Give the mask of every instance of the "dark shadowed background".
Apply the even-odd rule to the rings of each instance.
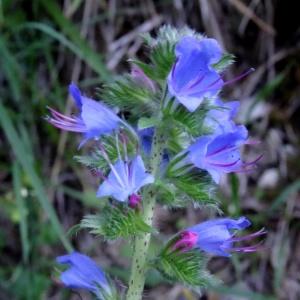
[[[236,56],[236,62],[226,73],[226,79],[232,78],[251,67],[257,70],[245,79],[224,89],[223,98],[241,100],[240,121],[246,123],[253,138],[262,141],[259,145],[245,150],[250,159],[263,151],[264,155],[255,173],[228,176],[223,182],[218,195],[222,210],[229,216],[245,215],[253,221],[253,229],[267,228],[264,250],[254,254],[234,255],[232,259],[214,258],[209,262],[210,271],[225,282],[218,289],[208,290],[200,298],[181,285],[171,285],[155,273],[149,273],[144,299],[211,299],[281,299],[300,300],[300,161],[299,157],[300,127],[300,35],[299,10],[296,6],[297,1],[279,0],[155,0],[131,1],[111,0],[101,1],[64,0],[9,1],[1,0],[0,5],[0,254],[0,299],[53,299],[80,299],[78,295],[62,289],[56,280],[55,257],[65,252],[62,241],[66,244],[61,226],[65,233],[86,214],[97,211],[100,200],[95,198],[96,179],[91,173],[73,160],[80,136],[62,133],[43,120],[48,105],[71,114],[74,105],[67,95],[67,85],[73,80],[90,96],[96,96],[96,89],[119,73],[130,69],[127,59],[135,57],[143,58],[145,51],[140,34],[147,31],[154,34],[161,24],[169,24],[179,27],[187,25],[198,31],[217,39],[224,49]],[[119,286],[126,285],[131,249],[124,241],[105,243],[82,230],[77,236],[68,236],[77,249],[94,257],[113,278],[119,276]],[[165,235],[162,240],[184,227],[214,215],[214,211],[202,211],[191,208],[169,211],[158,207],[155,224]],[[87,295],[82,294],[83,299],[88,299]]]

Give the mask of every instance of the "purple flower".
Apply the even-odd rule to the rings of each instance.
[[[177,44],[175,49],[176,61],[168,77],[168,81],[169,93],[173,96],[191,112],[195,111],[205,98],[214,97],[223,86],[224,82],[219,74],[213,69],[212,65],[221,59],[223,52],[216,40],[207,38],[200,40],[193,37],[185,36]]]
[[[259,249],[260,244],[249,246],[234,246],[235,242],[247,241],[267,233],[264,229],[254,233],[240,237],[235,236],[236,231],[242,230],[250,226],[251,222],[245,217],[241,217],[236,220],[228,218],[222,218],[208,221],[198,224],[187,229],[182,232],[173,247],[173,249],[186,251],[193,249],[198,249],[216,255],[229,257],[231,252],[253,252]]]
[[[69,91],[73,98],[80,112],[79,116],[66,116],[51,108],[48,108],[52,116],[47,117],[48,122],[49,122],[56,127],[68,131],[75,132],[79,132],[84,134],[84,138],[79,147],[81,147],[87,140],[92,138],[96,139],[103,135],[110,134],[111,132],[119,127],[120,123],[124,123],[116,114],[105,105],[92,99],[86,97],[82,95],[80,91],[76,85],[72,83],[69,87]]]
[[[211,103],[214,107],[213,109],[209,110],[205,117],[204,122],[203,121],[204,126],[209,128],[214,134],[220,133],[226,133],[234,131],[237,128],[233,120],[237,114],[240,104],[238,101],[233,101],[224,103],[219,99],[214,99]]]
[[[57,261],[59,264],[68,265],[70,268],[60,274],[60,279],[67,288],[74,289],[84,289],[94,293],[94,294],[102,299],[103,293],[107,294],[111,294],[111,290],[109,284],[103,271],[98,267],[94,261],[87,256],[82,254],[78,252],[74,252],[71,254],[57,257]]]
[[[110,164],[111,171],[108,176],[102,183],[99,187],[97,193],[97,197],[101,197],[110,196],[114,198],[119,201],[124,202],[130,197],[130,204],[135,204],[136,205],[141,198],[136,194],[144,185],[150,184],[154,182],[154,177],[146,171],[143,161],[140,155],[137,155],[134,159],[129,162],[121,160],[120,157],[114,165]]]
[[[199,168],[208,171],[215,182],[218,184],[223,173],[240,172],[247,172],[254,169],[256,162],[263,156],[260,156],[252,162],[244,162],[241,160],[240,147],[245,144],[250,143],[247,141],[248,135],[247,129],[244,126],[240,125],[235,127],[235,130],[231,132],[220,134],[205,135],[197,139],[195,143],[188,148],[187,160]]]

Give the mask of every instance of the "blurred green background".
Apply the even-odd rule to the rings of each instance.
[[[300,181],[299,141],[300,123],[300,36],[299,11],[295,5],[297,1],[279,0],[154,0],[132,1],[120,0],[10,1],[0,0],[0,242],[0,299],[22,299],[26,300],[53,299],[80,299],[78,295],[64,290],[56,280],[55,257],[73,247],[94,257],[114,277],[118,275],[120,288],[126,283],[131,249],[123,240],[109,244],[94,238],[84,231],[75,236],[65,234],[71,227],[80,221],[83,215],[98,210],[101,203],[94,197],[97,180],[89,171],[75,162],[73,157],[77,152],[78,136],[66,134],[52,127],[43,120],[48,105],[70,114],[73,108],[67,94],[67,85],[72,81],[78,83],[85,92],[92,96],[103,83],[113,80],[115,75],[129,70],[128,58],[143,57],[146,50],[139,35],[145,31],[154,34],[161,24],[171,24],[178,27],[186,25],[217,39],[225,50],[236,55],[236,62],[225,75],[229,79],[251,67],[257,71],[244,80],[226,88],[223,94],[225,98],[242,100],[239,121],[246,123],[252,137],[261,141],[260,145],[244,150],[250,159],[263,151],[264,155],[255,173],[228,176],[221,185],[219,195],[222,210],[229,216],[245,215],[253,220],[255,230],[264,227],[268,230],[264,250],[250,255],[235,255],[232,259],[214,258],[209,263],[210,270],[225,282],[220,288],[208,289],[200,298],[182,286],[168,284],[157,273],[150,273],[145,292],[145,299],[296,299],[300,299],[300,201],[299,197]],[[168,211],[163,208],[157,209],[156,226],[164,233],[162,240],[183,227],[214,215],[214,211],[202,211],[189,207],[185,209]],[[87,295],[81,294],[82,299],[89,299]]]

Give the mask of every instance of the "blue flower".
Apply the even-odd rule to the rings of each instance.
[[[57,257],[57,261],[59,264],[68,265],[70,268],[60,274],[60,279],[67,288],[74,289],[84,289],[89,291],[93,293],[101,299],[102,299],[103,293],[107,295],[111,294],[111,289],[109,285],[108,281],[103,271],[98,267],[94,261],[87,256],[77,252],[72,252],[74,253]]]
[[[205,127],[207,127],[211,130],[213,134],[218,134],[232,132],[237,128],[233,120],[237,114],[240,104],[238,101],[232,101],[224,103],[219,99],[215,99],[210,103],[214,108],[208,111],[206,115],[203,123]]]
[[[188,150],[187,160],[198,168],[203,169],[209,172],[215,182],[218,184],[223,173],[240,172],[247,172],[254,169],[256,162],[263,156],[260,156],[251,162],[243,162],[241,159],[240,146],[250,143],[247,141],[248,135],[248,131],[243,125],[235,126],[234,131],[226,133],[207,135],[198,138],[195,143],[189,146]]]
[[[138,134],[140,141],[141,147],[145,153],[145,154],[150,155],[152,146],[152,141],[154,134],[154,127],[151,127],[147,128],[138,130]]]
[[[233,246],[235,242],[247,241],[253,239],[266,233],[267,232],[263,229],[255,233],[240,237],[235,236],[236,231],[242,230],[250,226],[251,222],[245,217],[241,217],[236,220],[228,218],[223,218],[207,221],[188,228],[178,235],[179,237],[173,247],[174,250],[181,250],[185,251],[193,249],[198,249],[216,255],[229,257],[231,252],[253,252],[259,249],[260,244],[249,246],[238,247]]]
[[[139,189],[146,185],[154,182],[154,177],[146,171],[143,161],[140,155],[137,155],[134,159],[129,162],[121,160],[120,157],[114,165],[110,164],[110,168],[111,170],[108,176],[102,183],[99,187],[97,192],[97,196],[100,197],[110,196],[121,202],[127,201],[128,197],[132,196],[132,203],[136,203],[137,197],[136,193],[140,190]]]
[[[175,49],[176,61],[168,77],[168,83],[169,93],[173,96],[191,112],[195,111],[205,98],[210,98],[215,96],[223,86],[224,82],[219,74],[213,69],[212,65],[216,63],[221,59],[223,52],[218,43],[215,39],[204,38],[200,40],[193,37],[185,36],[177,44]]]
[[[109,134],[114,130],[118,128],[120,124],[125,122],[120,119],[116,114],[105,105],[101,103],[89,98],[82,95],[80,91],[76,85],[72,83],[69,87],[69,91],[73,98],[75,102],[77,107],[80,111],[79,116],[66,116],[51,108],[49,108],[51,115],[46,120],[56,127],[68,131],[84,133],[84,138],[79,147],[81,147],[87,140],[92,139],[98,139],[101,135],[105,135]]]

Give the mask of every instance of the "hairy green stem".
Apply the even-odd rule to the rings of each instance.
[[[132,259],[131,274],[129,282],[129,286],[126,299],[129,300],[138,300],[142,299],[142,295],[144,287],[145,279],[145,275],[147,267],[147,255],[149,247],[151,237],[151,233],[146,233],[135,237],[133,258]],[[161,162],[163,147],[163,136],[158,128],[155,133],[153,138],[152,147],[152,152],[149,169],[152,174],[156,176],[159,167]],[[152,226],[153,217],[156,199],[156,196],[153,187],[149,186],[150,187],[146,187],[143,193],[143,219],[148,225]]]

